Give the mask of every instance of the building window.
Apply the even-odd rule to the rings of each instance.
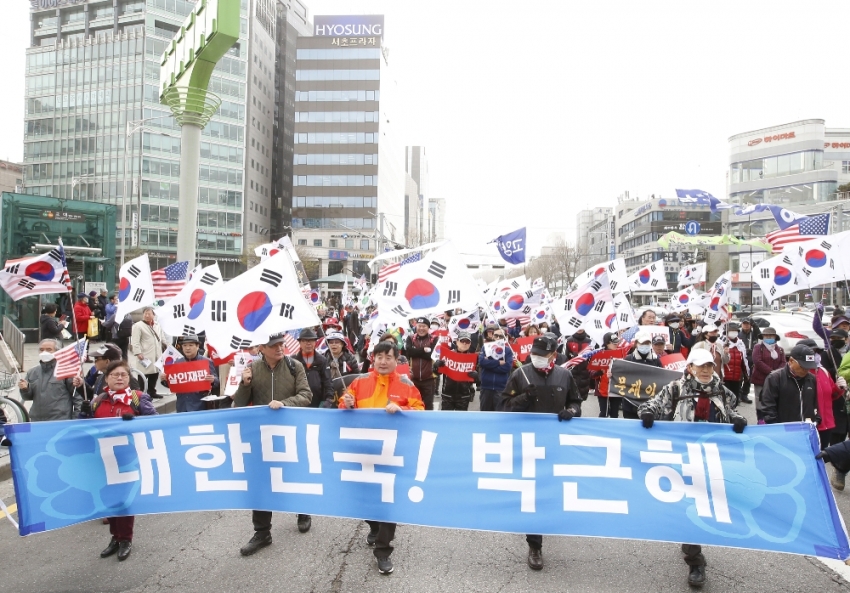
[[[850,174],[850,161],[842,161],[842,173],[845,174]]]
[[[360,242],[360,249],[368,251],[369,249],[369,240],[367,239],[361,239]]]
[[[336,239],[330,239],[329,242],[329,247],[332,248],[337,248],[338,246],[338,240]]]
[[[322,239],[314,239],[313,242],[313,246],[316,247],[322,247]]]
[[[354,247],[354,240],[352,239],[346,239],[345,242],[345,248],[348,249],[353,249]]]
[[[307,244],[307,240],[305,239],[298,239],[297,245],[306,246]]]

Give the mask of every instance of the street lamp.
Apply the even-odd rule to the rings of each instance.
[[[127,184],[128,164],[128,148],[129,140],[135,133],[145,130],[145,124],[151,121],[171,117],[171,114],[163,115],[139,120],[127,121],[125,135],[124,158],[124,166],[123,171],[124,175],[122,197],[121,213],[122,211],[121,227],[120,267],[124,265],[125,259],[126,227],[127,215],[126,208],[128,192],[132,189],[132,183],[128,191]],[[180,137],[160,131],[155,132],[161,135],[175,137]],[[140,148],[140,157],[142,152]]]

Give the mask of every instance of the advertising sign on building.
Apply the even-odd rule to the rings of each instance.
[[[342,47],[381,47],[384,27],[384,15],[316,15],[314,19],[314,36],[331,38],[331,45]]]

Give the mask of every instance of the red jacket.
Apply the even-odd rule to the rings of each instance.
[[[92,317],[92,313],[88,305],[81,301],[75,303],[73,308],[76,325],[75,329],[77,333],[86,333],[88,330],[88,320]]]
[[[818,410],[820,411],[821,421],[817,427],[818,431],[824,431],[833,429],[836,425],[833,413],[833,401],[841,398],[843,394],[843,390],[837,386],[826,369],[822,367],[809,371],[816,376],[817,382]]]
[[[736,347],[729,347],[729,361],[723,368],[723,376],[724,380],[735,381],[740,381],[744,379],[746,373],[745,372],[744,358],[742,352]]]
[[[785,367],[786,359],[783,349],[776,343],[775,350],[779,356],[775,359],[772,358],[770,350],[763,343],[759,343],[754,346],[752,356],[753,364],[753,368],[751,372],[751,384],[760,386],[764,385],[765,380],[772,371]]]

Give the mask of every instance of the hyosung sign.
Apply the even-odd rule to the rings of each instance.
[[[355,38],[373,38],[382,39],[384,26],[384,15],[316,15],[314,19],[314,35],[318,37]]]

